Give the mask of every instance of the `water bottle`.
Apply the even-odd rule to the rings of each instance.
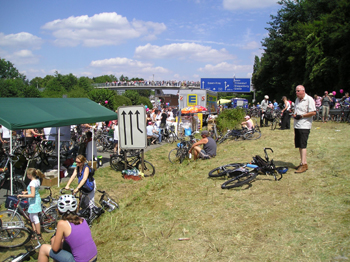
[[[193,154],[189,153],[189,159],[191,159],[192,155]]]
[[[247,164],[246,166],[250,168],[257,168],[259,166],[251,164]]]

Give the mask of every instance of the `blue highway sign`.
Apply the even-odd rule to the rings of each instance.
[[[201,78],[201,89],[205,89],[218,92],[226,92],[245,93],[249,93],[250,91],[250,78]]]

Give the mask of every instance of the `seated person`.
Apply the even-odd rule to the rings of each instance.
[[[197,142],[193,144],[189,151],[189,154],[193,152],[194,158],[195,161],[198,157],[204,159],[209,159],[216,156],[216,152],[217,146],[216,142],[209,136],[209,132],[205,130],[201,132],[201,135],[202,139]],[[203,144],[203,149],[199,146]]]
[[[47,244],[43,244],[40,249],[38,259],[39,262],[48,262],[50,257],[55,261],[87,261],[92,262],[97,261],[97,248],[92,237],[89,226],[85,220],[77,215],[76,212],[78,205],[76,198],[72,195],[62,195],[58,201],[58,211],[62,216],[62,220],[58,221],[55,235],[51,239],[51,245]]]
[[[158,132],[154,125],[154,123],[150,122],[148,122],[148,126],[146,127],[147,133],[147,137],[152,137],[152,138],[151,144],[155,144],[154,143],[158,137],[159,137]]]
[[[252,120],[249,115],[246,115],[245,117],[245,121],[241,123],[242,127],[243,128],[247,128],[245,129],[252,130],[254,128],[254,124]]]

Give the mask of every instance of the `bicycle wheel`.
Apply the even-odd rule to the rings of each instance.
[[[110,157],[110,166],[116,171],[121,171],[123,170],[125,166],[124,164],[124,160],[118,155],[114,155]]]
[[[17,213],[11,210],[5,210],[0,212],[0,218],[4,224],[4,222],[14,222],[23,221],[21,216]]]
[[[179,149],[177,148],[172,149],[169,153],[168,158],[171,163],[176,164],[180,163],[180,156],[181,154]]]
[[[241,174],[223,183],[221,186],[222,189],[228,189],[236,187],[239,187],[255,179],[258,174],[258,172],[254,170],[253,171],[247,172],[241,172]]]
[[[19,228],[14,228],[8,229],[2,228],[0,231],[0,247],[7,248],[12,248],[21,246],[25,244],[30,241],[32,235],[30,231],[25,227],[17,227]]]
[[[251,140],[255,140],[260,138],[261,137],[261,133],[260,130],[252,130],[254,131],[250,131],[244,134],[244,139]]]
[[[271,126],[271,130],[275,130],[277,127],[279,123],[279,119],[277,118],[276,117],[273,121],[272,125]]]
[[[144,164],[143,166],[144,172],[143,172],[145,177],[154,176],[155,172],[155,169],[153,165],[149,162],[145,160],[144,159]],[[136,168],[141,172],[142,172],[141,165],[141,160],[139,160],[136,165]]]
[[[57,207],[55,206],[50,207],[42,212],[40,219],[40,223],[44,231],[48,233],[55,232],[55,229],[57,225],[58,216]]]
[[[175,132],[171,131],[169,134],[169,142],[172,143],[173,143],[178,140],[176,135]]]
[[[218,177],[225,176],[229,173],[230,173],[234,170],[243,165],[244,164],[238,163],[234,163],[230,164],[218,167],[209,171],[208,176],[211,177]]]

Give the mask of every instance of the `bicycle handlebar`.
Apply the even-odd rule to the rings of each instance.
[[[73,194],[74,188],[66,189],[67,188],[63,188],[60,190],[60,194],[65,194],[65,191],[70,191],[71,194],[74,195],[76,194]]]

